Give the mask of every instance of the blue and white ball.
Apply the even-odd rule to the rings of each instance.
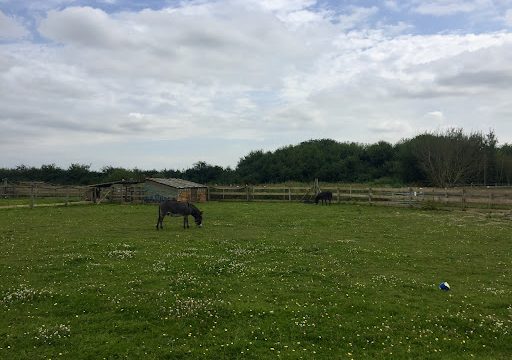
[[[446,282],[442,282],[439,284],[439,288],[444,291],[449,291],[450,289],[450,285]]]

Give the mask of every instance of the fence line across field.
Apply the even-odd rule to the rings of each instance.
[[[45,184],[46,185],[39,185],[35,184],[33,185],[17,184],[15,185],[11,184],[6,185],[2,185],[0,189],[0,196],[4,197],[8,196],[13,197],[26,197],[34,195],[34,196],[49,197],[62,197],[67,195],[70,196],[82,196],[86,187],[82,186],[57,186]]]
[[[46,205],[49,198],[53,204],[65,204],[81,202],[85,201],[86,187],[82,186],[76,186],[54,185],[43,183],[31,183],[13,184],[5,182],[0,186],[0,206],[26,206],[33,207],[43,201]]]
[[[472,207],[477,205],[491,208],[496,207],[512,207],[512,187],[473,187],[451,188],[405,187],[399,188],[377,187],[362,187],[341,185],[337,186],[322,186],[322,191],[331,191],[333,195],[333,202],[362,202],[413,206],[428,203],[435,203],[450,206]],[[315,194],[308,192],[309,187],[299,186],[210,186],[208,194],[209,200],[230,201],[298,201],[311,200]]]
[[[340,184],[322,185],[322,191],[332,191],[334,203],[351,202],[408,206],[442,205],[454,207],[512,208],[512,187],[470,187],[448,188],[412,187],[368,187]],[[0,206],[18,205],[31,206],[52,202],[61,203],[76,203],[86,200],[91,201],[91,187],[85,186],[60,186],[43,183],[13,184],[4,182],[0,187]],[[296,202],[311,201],[315,195],[310,186],[262,185],[246,186],[208,186],[207,199],[213,201],[277,201]],[[146,194],[143,184],[128,185],[115,185],[104,192],[99,202],[145,203]]]

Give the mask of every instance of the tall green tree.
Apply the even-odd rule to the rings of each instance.
[[[211,165],[203,161],[199,161],[194,164],[192,168],[187,169],[184,173],[184,177],[188,180],[203,184],[206,184],[218,181],[222,178],[224,170],[222,167],[218,166]]]
[[[136,178],[134,171],[118,167],[107,166],[102,168],[101,172],[102,174],[102,182],[112,182],[126,180],[126,181],[131,180],[135,180]]]
[[[497,149],[497,158],[496,162],[497,176],[497,180],[499,183],[506,184],[510,186],[512,183],[512,144],[505,144]]]
[[[497,139],[495,134],[492,130],[483,137],[482,170],[482,180],[484,185],[492,184],[496,183],[497,179]]]

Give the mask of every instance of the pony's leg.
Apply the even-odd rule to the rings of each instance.
[[[156,229],[159,230],[159,224],[161,229],[162,227],[162,222],[163,220],[161,215],[160,208],[159,209],[158,218],[156,226]]]

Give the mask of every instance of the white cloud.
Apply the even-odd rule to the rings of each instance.
[[[505,15],[505,19],[504,19],[507,26],[512,27],[512,9],[510,9],[506,11]]]
[[[350,13],[345,15],[340,15],[339,20],[340,24],[343,29],[351,29],[357,27],[366,23],[373,16],[378,13],[378,8],[374,6],[369,8],[361,7],[356,7],[352,8]]]
[[[19,21],[12,17],[5,15],[0,9],[0,40],[14,40],[21,39],[25,38],[29,36],[29,32]]]
[[[415,6],[414,11],[420,14],[439,16],[446,16],[461,13],[468,13],[476,11],[480,9],[485,9],[493,7],[492,0],[431,0],[429,1],[417,1],[417,5]]]
[[[102,72],[123,74],[134,71],[136,76],[149,77],[167,81],[212,83],[223,81],[242,83],[271,83],[288,64],[300,65],[302,60],[309,62],[313,55],[300,39],[286,29],[284,24],[268,13],[251,11],[219,3],[217,7],[209,6],[208,10],[192,6],[172,11],[157,11],[147,10],[137,13],[123,13],[113,17],[99,10],[88,8],[70,8],[57,12],[51,12],[40,28],[42,35],[65,44],[71,61],[87,68],[91,72]],[[267,66],[269,62],[273,63],[272,67]]]
[[[443,112],[441,111],[432,111],[430,112],[429,112],[425,115],[427,119],[431,120],[437,123],[441,123],[445,120],[445,116]]]
[[[424,35],[403,34],[409,25],[379,18],[378,8],[348,8],[339,22],[332,10],[315,9],[315,1],[254,1],[249,2],[227,1],[185,3],[173,8],[112,13],[90,7],[69,7],[50,11],[39,23],[39,32],[49,43],[0,43],[0,153],[10,153],[11,160],[2,159],[0,166],[13,165],[3,162],[38,156],[58,156],[51,148],[58,145],[70,157],[78,142],[88,149],[90,158],[101,159],[101,154],[92,155],[96,149],[113,152],[109,145],[128,148],[134,142],[150,147],[161,143],[186,141],[199,150],[186,159],[204,160],[213,153],[202,145],[208,139],[219,148],[236,143],[238,151],[290,143],[317,137],[328,137],[343,141],[375,142],[380,140],[395,141],[438,126],[461,126],[471,130],[495,128],[501,141],[512,141],[512,129],[510,125],[512,66],[508,60],[512,47],[511,32]],[[147,163],[162,156],[149,152]],[[245,154],[225,155],[231,162]],[[17,146],[22,140],[31,147]],[[223,158],[214,163],[228,165]],[[368,26],[371,22],[379,24],[379,28]]]
[[[400,6],[398,2],[399,1],[393,0],[386,0],[388,1],[384,1],[384,6],[389,9],[393,11],[398,11],[400,10]]]
[[[248,0],[249,4],[251,2],[255,3],[259,5],[266,10],[282,12],[293,12],[305,9],[316,4],[318,2],[315,0]]]
[[[379,120],[377,121],[372,121],[367,124],[367,128],[372,132],[376,132],[380,138],[386,133],[401,134],[399,133],[409,132],[412,130],[409,121],[389,120]]]

